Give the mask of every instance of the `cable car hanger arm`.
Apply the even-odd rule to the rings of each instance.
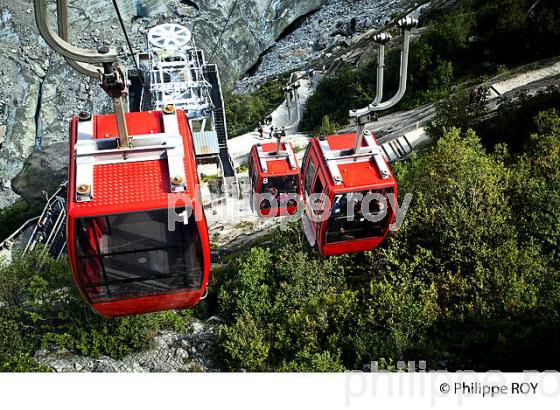
[[[100,53],[94,50],[80,48],[70,44],[52,30],[49,25],[47,6],[47,0],[34,0],[35,17],[39,31],[47,43],[56,51],[67,59],[77,62],[95,64],[113,63],[117,61],[117,52],[114,50],[110,50],[106,53]],[[59,12],[63,17],[59,26],[63,24],[67,20],[66,13],[66,0],[57,0],[57,4]]]
[[[60,38],[67,42],[68,40],[68,21],[67,4],[67,0],[57,0],[57,16],[58,34]],[[96,78],[99,78],[99,68],[91,64],[75,61],[69,58],[65,58],[68,64],[77,71],[85,75]],[[37,24],[39,28],[39,24],[37,23]]]
[[[417,25],[418,21],[411,17],[407,17],[398,21],[398,25],[401,29],[403,33],[403,43],[401,53],[400,76],[399,87],[397,92],[390,100],[380,103],[383,95],[384,51],[384,44],[389,41],[390,37],[384,33],[380,33],[373,38],[379,45],[377,80],[377,90],[375,99],[371,104],[364,108],[356,110],[351,110],[349,114],[352,117],[363,117],[373,112],[382,111],[393,107],[402,99],[406,91],[408,71],[408,61],[411,29]]]
[[[113,100],[115,113],[119,135],[119,143],[121,148],[125,149],[129,147],[130,141],[126,124],[124,105],[122,99],[127,93],[123,74],[119,67],[114,64],[118,62],[118,55],[116,51],[107,47],[100,47],[97,51],[73,46],[64,39],[68,37],[67,0],[57,0],[58,35],[50,28],[49,23],[47,5],[47,0],[34,0],[34,7],[37,26],[41,35],[50,46],[64,57],[73,68],[84,74],[101,79],[101,87]],[[91,64],[101,64],[103,69],[97,67]]]

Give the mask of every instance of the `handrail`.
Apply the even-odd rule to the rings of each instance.
[[[7,248],[12,244],[14,239],[22,234],[31,224],[35,223],[39,220],[39,216],[32,218],[23,223],[19,228],[8,237],[0,243],[0,250],[6,248]]]

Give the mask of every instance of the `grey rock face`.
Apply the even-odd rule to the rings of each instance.
[[[119,360],[104,356],[95,359],[77,355],[67,351],[60,351],[40,350],[35,355],[35,360],[55,372],[182,372],[219,371],[218,365],[216,361],[216,348],[218,332],[218,319],[214,317],[204,322],[195,319],[183,333],[165,332],[158,335],[153,339],[153,347],[145,351],[131,354]]]
[[[43,191],[51,194],[55,192],[59,185],[67,178],[68,158],[68,146],[66,142],[59,142],[50,145],[39,151],[34,152],[25,162],[22,171],[12,181],[12,188],[16,193],[20,195],[30,204],[37,203],[43,201],[45,197]]]
[[[355,35],[377,28],[395,12],[403,10],[409,2],[405,0],[328,0],[318,11],[306,17],[297,28],[274,43],[261,57],[261,61],[257,68],[249,75],[236,83],[235,92],[240,94],[252,91],[262,83],[274,78],[283,73],[318,65],[321,60],[328,59],[330,54],[340,48],[345,49],[351,45]]]
[[[0,4],[0,206],[5,206],[16,198],[11,189],[11,180],[22,170],[25,159],[35,152],[34,164],[49,162],[53,157],[47,152],[42,160],[37,159],[42,155],[39,151],[52,144],[68,140],[69,119],[80,111],[102,113],[111,111],[111,103],[97,85],[97,80],[87,78],[71,69],[62,58],[51,50],[41,38],[35,24],[32,3],[28,0],[14,0]],[[295,19],[324,4],[328,0],[239,0],[232,12],[233,0],[133,0],[119,3],[126,25],[136,49],[143,52],[146,48],[145,32],[151,27],[164,22],[176,22],[190,27],[199,46],[219,65],[223,81],[230,84],[255,63],[263,50],[271,45],[282,31]],[[70,39],[73,44],[94,49],[101,43],[111,44],[122,53],[123,62],[127,63],[126,44],[114,11],[110,4],[80,0],[69,0]],[[35,186],[26,189],[24,181],[35,180],[36,175],[16,179],[17,190],[27,197],[34,196]]]

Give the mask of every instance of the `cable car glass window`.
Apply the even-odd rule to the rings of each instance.
[[[388,195],[394,191],[391,187],[386,189],[365,191],[354,193],[349,193],[337,195],[333,198],[331,209],[331,215],[327,223],[327,229],[325,239],[326,243],[334,243],[358,239],[362,239],[380,237],[384,235],[388,227],[392,213],[388,199]],[[375,199],[368,199],[367,194],[376,193],[383,195],[386,199],[385,204]],[[365,206],[369,206],[366,210],[366,216],[364,216],[362,205],[364,200],[366,200]],[[380,218],[383,216],[382,220],[377,221],[377,217]],[[375,218],[376,221],[371,221]]]
[[[311,186],[316,170],[316,166],[313,160],[314,159],[310,157],[308,166],[305,175],[305,190],[307,193],[311,193]]]
[[[299,193],[299,180],[298,175],[289,175],[287,176],[281,176],[264,178],[261,188],[261,194],[271,194],[276,198],[278,205],[279,205],[287,201],[287,194],[295,193]],[[265,199],[261,201],[260,209],[271,209],[271,203]],[[294,206],[298,204],[293,199],[287,202],[288,206]]]
[[[301,178],[303,181],[305,177],[304,172],[305,167],[307,162],[307,160],[310,154],[311,148],[311,144],[309,144],[306,149],[302,162],[302,166],[300,171],[301,173]]]
[[[203,263],[201,239],[193,214],[189,219],[188,224],[174,221],[174,231],[168,231],[168,209],[77,219],[76,224],[76,262],[84,286],[92,302],[147,296],[157,294],[200,289],[202,285]],[[169,210],[179,215],[184,209]]]

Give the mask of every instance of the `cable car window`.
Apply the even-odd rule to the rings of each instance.
[[[315,185],[313,186],[313,190],[312,194],[322,194],[323,192],[323,181],[322,183],[321,178],[318,174],[315,180]],[[324,205],[323,201],[323,197],[320,198],[317,198],[314,202],[315,206],[318,207],[313,210],[316,216],[317,215],[323,215],[324,210],[323,205]]]
[[[302,166],[300,171],[301,173],[301,178],[303,181],[305,177],[304,173],[304,170],[306,166],[307,160],[309,156],[311,149],[311,144],[309,144],[304,154],[304,156],[302,162]]]
[[[84,286],[92,302],[146,296],[157,294],[200,289],[202,285],[203,269],[203,262],[201,238],[193,214],[187,224],[175,222],[175,231],[168,230],[168,210],[162,209],[141,212],[77,219],[76,224],[76,262]],[[185,209],[169,210],[179,214]]]
[[[248,162],[248,171],[249,181],[252,187],[254,187],[253,172],[253,167],[254,169],[253,162],[252,155],[251,155]]]
[[[349,193],[337,195],[333,198],[331,209],[331,215],[327,223],[327,229],[325,239],[325,243],[334,243],[358,239],[362,239],[380,237],[384,235],[388,227],[392,214],[387,196],[394,191],[391,187],[386,189],[363,191],[355,193]],[[376,193],[383,195],[386,199],[386,204],[374,199],[369,201],[369,209],[367,213],[372,216],[382,213],[385,215],[382,220],[376,222],[369,220],[364,216],[362,208],[362,203],[367,194]]]
[[[323,191],[323,185],[321,180],[319,176],[316,179],[312,194],[313,193],[322,193]]]
[[[252,178],[253,186],[255,190],[257,189],[258,181],[258,171],[256,166],[254,166],[253,169]]]
[[[311,186],[316,170],[316,165],[313,160],[313,158],[310,158],[309,163],[307,169],[305,173],[305,191],[308,193],[312,192],[311,191]]]
[[[298,175],[288,175],[290,176],[264,177],[260,192],[273,195],[276,198],[278,205],[286,201],[287,197],[286,194],[297,193],[299,192],[299,180]],[[271,203],[265,199],[261,201],[260,208],[263,209],[271,209]],[[288,206],[294,206],[298,204],[293,199],[288,202]]]

